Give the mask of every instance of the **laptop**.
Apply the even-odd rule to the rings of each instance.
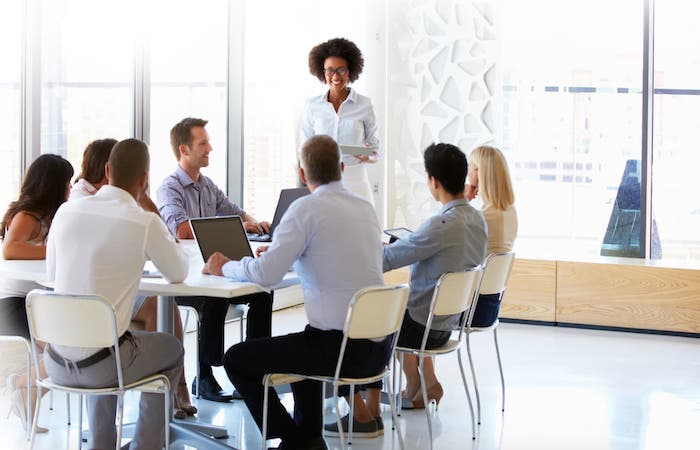
[[[278,202],[270,228],[269,234],[264,234],[248,233],[248,238],[250,241],[261,242],[271,242],[274,231],[281,221],[285,213],[291,204],[296,200],[311,193],[307,187],[303,187],[301,188],[294,188],[281,190]]]
[[[239,260],[246,256],[254,256],[247,238],[243,224],[240,216],[221,216],[219,217],[193,218],[189,220],[197,244],[200,250],[203,259],[205,263],[214,252],[219,251],[232,260]]]

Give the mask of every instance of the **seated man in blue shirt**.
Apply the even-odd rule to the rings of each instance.
[[[381,231],[372,205],[344,188],[341,182],[342,165],[338,145],[330,136],[320,135],[311,138],[303,145],[300,158],[300,176],[312,193],[292,203],[277,228],[271,245],[258,250],[258,259],[247,257],[239,261],[230,261],[220,253],[214,253],[205,265],[203,272],[270,286],[280,281],[293,264],[301,281],[308,323],[303,332],[241,343],[232,347],[226,352],[224,363],[228,376],[242,395],[257,424],[261,428],[264,389],[261,381],[265,373],[289,373],[328,375],[334,374],[343,334],[342,330],[349,303],[356,292],[362,288],[383,284],[381,261]],[[269,402],[268,429],[270,438],[279,437],[283,440],[279,449],[328,449],[321,435],[322,422],[321,383],[312,380],[292,384],[295,403],[294,418],[289,415],[277,396],[272,395]],[[353,340],[346,348],[344,361],[348,376],[366,376],[380,370],[390,357],[391,341]]]
[[[486,254],[487,238],[487,227],[482,213],[471,206],[464,198],[463,193],[467,170],[467,158],[455,145],[439,143],[430,145],[424,152],[424,162],[428,188],[433,198],[442,204],[440,211],[420,225],[412,234],[383,247],[383,270],[387,271],[410,265],[410,291],[407,308],[398,341],[398,347],[420,348],[435,286],[442,273],[463,271],[483,263]],[[367,386],[367,404],[358,393],[355,397],[353,435],[368,437],[374,437],[372,421],[380,422],[380,383]],[[424,406],[419,381],[417,356],[404,354],[404,371],[408,382],[403,394],[409,407],[419,408]],[[433,321],[427,344],[428,349],[443,346],[449,339],[452,331],[458,328],[461,314],[451,316],[436,316]],[[436,376],[432,359],[424,358],[424,371],[428,400],[439,402],[444,392]],[[333,422],[324,426],[324,434],[332,436],[338,435],[337,423]],[[342,422],[346,433],[348,426],[347,416]]]
[[[201,174],[201,169],[209,165],[209,154],[212,150],[205,127],[208,122],[202,119],[185,118],[173,127],[170,133],[171,146],[178,162],[177,170],[165,179],[157,192],[157,204],[161,215],[173,235],[180,239],[194,239],[188,219],[193,218],[229,215],[240,215],[248,232],[269,233],[269,222],[259,222],[229,200],[211,179]],[[193,394],[195,385],[199,382],[199,393],[203,398],[214,401],[230,401],[234,396],[223,391],[214,377],[211,366],[220,366],[222,362],[224,339],[224,324],[229,302],[207,297],[176,297],[177,304],[195,307],[200,317],[199,341],[199,367],[200,379],[193,382]],[[272,296],[266,292],[232,299],[232,303],[248,303],[250,307],[247,320],[247,338],[269,337],[271,333]]]

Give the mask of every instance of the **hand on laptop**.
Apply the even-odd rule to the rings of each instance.
[[[265,234],[269,233],[270,229],[270,223],[265,221],[261,222],[258,222],[254,220],[250,220],[244,222],[245,229],[247,232],[261,234]]]
[[[231,260],[225,256],[221,253],[217,251],[212,254],[207,261],[202,269],[202,273],[223,276],[222,266]]]
[[[269,245],[265,245],[257,248],[256,247],[255,253],[256,257],[258,257],[269,249]]]

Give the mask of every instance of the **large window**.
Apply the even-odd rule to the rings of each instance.
[[[679,0],[656,1],[655,16],[655,57],[654,138],[652,196],[653,217],[657,225],[658,235],[664,258],[699,260],[700,256],[700,185],[696,180],[700,163],[700,128],[697,121],[700,116],[700,55],[697,44],[700,40],[700,31],[695,20],[700,12],[700,4]]]
[[[345,37],[355,42],[365,54],[365,66],[375,62],[367,59],[365,32],[366,21],[365,2],[353,2],[350,8],[347,2],[335,0],[330,1],[310,0],[301,2],[275,1],[249,1],[245,2],[245,39],[244,60],[245,76],[244,99],[244,204],[246,209],[252,211],[259,220],[272,220],[280,189],[297,186],[297,136],[299,121],[306,99],[324,92],[327,88],[308,72],[308,53],[314,45],[336,37]],[[363,73],[354,86],[360,93],[367,82]],[[337,15],[342,13],[342,20],[327,20]]]
[[[525,2],[506,0],[501,10],[502,50],[499,60],[502,71],[502,136],[495,141],[506,154],[514,180],[520,221],[518,249],[523,254],[544,255],[551,249],[557,252],[551,256],[591,256],[633,247],[639,256],[639,228],[615,228],[619,220],[618,189],[627,167],[638,167],[641,156],[643,10],[638,0],[571,2],[540,0]],[[605,236],[611,222],[615,238],[626,243],[611,249],[610,235]],[[632,218],[639,221],[639,186],[636,191],[637,216]]]
[[[228,31],[228,2],[224,0],[209,0],[196,2],[179,0],[165,3],[158,3],[158,8],[153,8],[149,25],[151,81],[150,98],[150,144],[152,160],[151,169],[151,184],[155,190],[165,177],[174,171],[177,163],[169,141],[169,130],[184,117],[198,117],[209,121],[207,128],[213,149],[210,166],[202,171],[226,192],[227,156],[227,91]]]
[[[41,78],[42,82],[41,103],[41,153],[58,153],[68,158],[78,174],[84,148],[92,140],[106,138],[124,139],[133,135],[133,123],[134,33],[129,27],[135,12],[132,1],[112,2],[96,2],[88,0],[44,0],[42,4],[41,37]]]
[[[0,209],[3,213],[9,202],[16,198],[20,181],[20,120],[21,116],[20,105],[20,90],[22,39],[22,25],[23,19],[22,2],[8,2],[3,8],[4,25],[0,29],[0,94],[0,158],[3,162],[0,166]]]

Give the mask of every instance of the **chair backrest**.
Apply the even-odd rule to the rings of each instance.
[[[446,273],[441,276],[436,284],[433,295],[431,308],[433,315],[444,316],[457,314],[467,310],[471,304],[474,296],[474,292],[479,280],[481,273],[481,266],[477,266],[466,271]]]
[[[27,295],[26,306],[29,325],[32,338],[52,344],[64,346],[101,348],[113,346],[118,340],[115,313],[113,306],[105,298],[98,296],[89,296],[67,295],[41,290],[33,290]]]
[[[398,331],[400,330],[407,304],[409,289],[406,284],[398,285],[380,286],[363,288],[354,295],[349,305],[343,330],[344,334],[335,371],[336,380],[340,377],[341,370],[348,339],[378,339],[385,338],[393,334],[390,355],[393,355],[398,339]]]
[[[511,251],[502,253],[494,253],[487,256],[484,265],[484,271],[479,289],[479,294],[500,294],[504,292],[512,269],[515,253]]]
[[[407,302],[409,289],[406,284],[364,288],[356,293],[350,303],[343,332],[351,339],[376,339],[385,337],[394,333],[400,329]]]

